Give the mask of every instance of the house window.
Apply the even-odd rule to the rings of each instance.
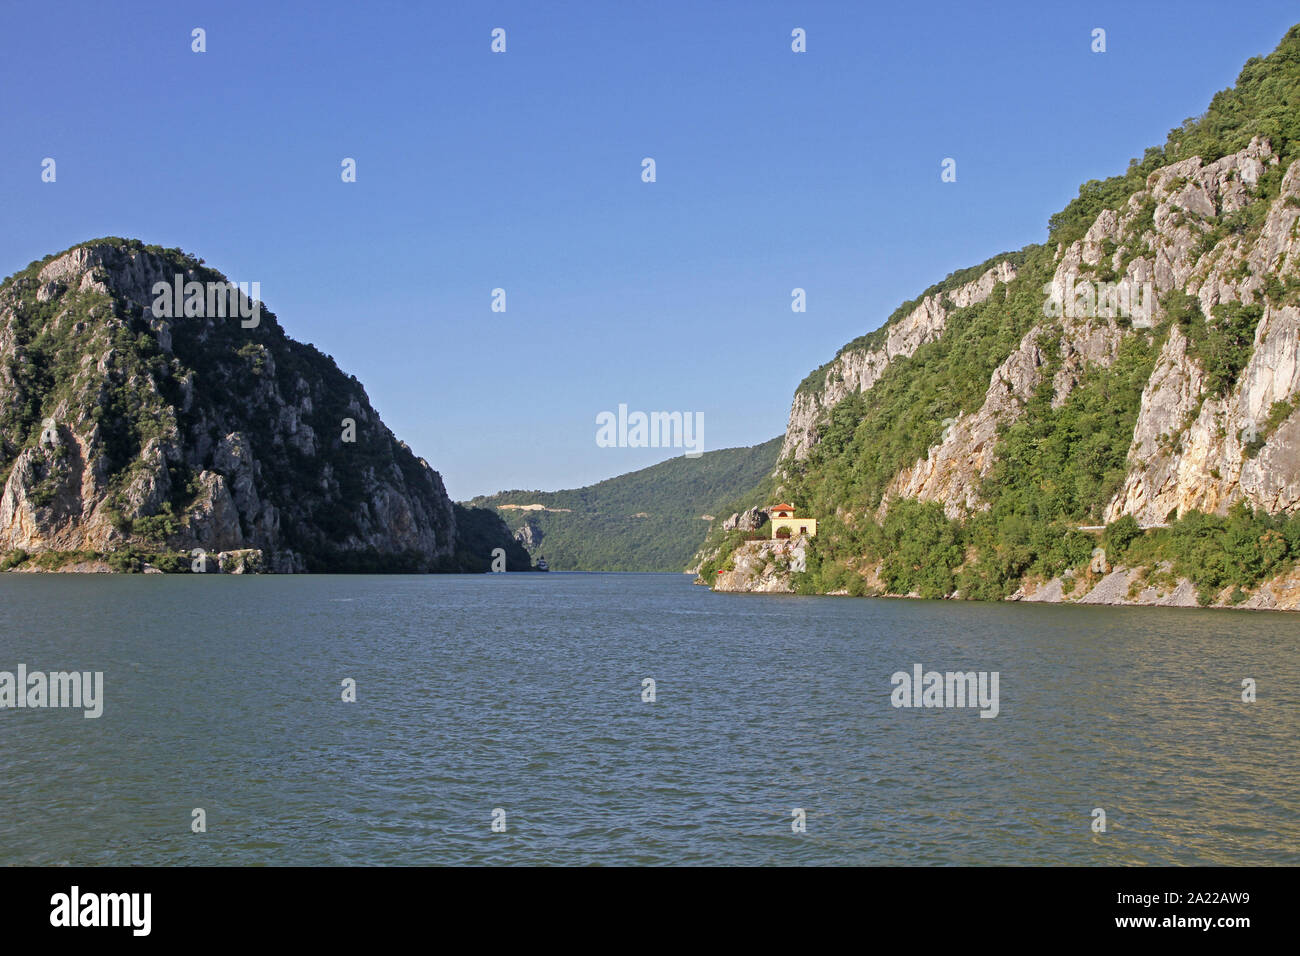
[[[807,532],[807,527],[805,526],[801,526],[800,529],[800,533],[802,534],[806,534]]]

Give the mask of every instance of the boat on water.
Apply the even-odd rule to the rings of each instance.
[[[545,572],[549,571],[549,567],[544,557],[545,556],[540,556],[536,564],[536,570]]]

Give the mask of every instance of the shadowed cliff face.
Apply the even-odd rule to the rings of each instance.
[[[184,253],[111,238],[87,243],[28,267],[0,288],[0,551],[123,553],[253,553],[256,559],[237,566],[278,571],[487,569],[492,553],[470,554],[439,474],[394,437],[370,405],[362,385],[314,347],[288,339],[272,313],[244,298],[219,315],[213,297],[160,299],[156,283],[200,282],[205,292],[227,279]],[[527,565],[502,524],[499,537],[515,568]],[[495,538],[475,521],[474,543],[480,550]]]

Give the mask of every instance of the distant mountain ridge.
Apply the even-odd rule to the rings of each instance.
[[[553,570],[614,571],[685,571],[694,552],[701,546],[718,512],[773,471],[782,439],[778,436],[760,445],[706,452],[696,458],[678,457],[582,488],[551,492],[511,491],[473,498],[468,506],[493,509],[507,521],[534,559],[543,554]]]

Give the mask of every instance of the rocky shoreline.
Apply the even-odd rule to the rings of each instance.
[[[1174,577],[1167,562],[1154,568],[1117,566],[1103,573],[1071,573],[1041,581],[1028,581],[1004,600],[1014,602],[1120,606],[1191,607],[1289,611],[1300,611],[1300,566],[1245,593],[1227,587],[1206,605],[1199,601],[1197,588],[1189,579]],[[697,575],[694,582],[720,593],[796,594],[792,575],[806,569],[806,547],[801,539],[746,542],[734,552],[729,566],[716,573],[712,583]],[[864,569],[864,592],[859,596],[921,599],[919,594],[888,593],[878,577],[878,564]],[[826,596],[849,596],[849,591],[837,590]],[[962,600],[960,591],[955,591],[947,599]]]
[[[130,572],[149,574],[254,574],[277,573],[261,549],[239,549],[203,555],[202,559],[183,554],[134,554],[71,552],[43,552],[30,556],[8,567],[0,568],[0,572],[19,574],[62,573],[107,574]]]

